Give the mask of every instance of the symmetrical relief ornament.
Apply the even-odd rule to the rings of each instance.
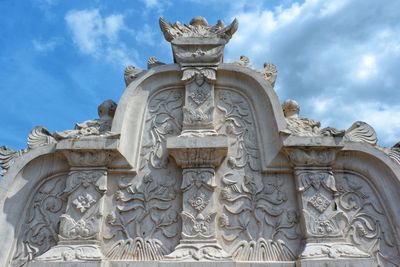
[[[244,176],[241,184],[227,178],[235,176],[231,173],[227,173],[222,181],[223,187],[221,191],[221,198],[225,204],[223,214],[219,219],[219,226],[223,230],[222,237],[224,241],[232,247],[232,255],[234,259],[242,261],[288,261],[296,259],[295,253],[287,246],[283,240],[279,239],[280,234],[291,241],[300,238],[297,227],[298,219],[297,211],[292,209],[286,211],[282,208],[284,203],[288,200],[286,193],[283,188],[283,180],[276,178],[266,180],[265,184],[260,180],[252,176]]]
[[[366,182],[365,178],[350,172],[340,172],[336,174],[338,194],[336,202],[339,208],[344,212],[345,218],[345,224],[342,230],[347,241],[356,245],[360,249],[375,257],[377,262],[378,266],[400,266],[400,258],[399,245],[391,226],[389,218],[384,209],[381,202],[370,185]]]
[[[165,38],[169,43],[176,39],[181,38],[192,38],[190,37],[199,38],[220,38],[226,41],[228,41],[236,31],[238,26],[238,23],[236,19],[228,26],[226,28],[224,24],[220,19],[215,26],[209,26],[207,21],[202,17],[194,17],[189,24],[183,24],[177,21],[175,24],[171,24],[162,18],[159,19],[160,26]]]
[[[146,174],[141,179],[142,184],[136,184],[140,179],[127,180],[126,178],[122,178],[118,186],[119,190],[114,194],[116,206],[116,211],[111,212],[107,217],[106,222],[109,230],[106,232],[105,239],[110,240],[112,244],[108,249],[106,257],[113,260],[161,260],[165,254],[171,251],[176,238],[178,234],[178,229],[177,190],[174,178],[169,176],[164,176],[154,177],[150,174]]]
[[[105,194],[107,190],[107,165],[113,157],[112,153],[105,150],[98,151],[87,148],[76,150],[67,150],[63,151],[71,166],[70,172],[67,178],[63,193],[67,199],[67,206],[65,212],[60,217],[58,240],[57,246],[53,247],[47,252],[36,258],[39,261],[66,261],[75,260],[98,261],[104,258],[100,248],[102,232],[104,202]]]
[[[11,266],[16,267],[24,266],[29,261],[33,260],[47,251],[52,247],[56,245],[59,239],[58,235],[59,231],[58,226],[60,222],[60,216],[65,212],[66,206],[66,197],[63,191],[65,187],[65,176],[59,176],[50,179],[41,184],[35,192],[34,197],[27,210],[27,213],[21,228],[20,236],[18,237],[16,251],[12,260]]]

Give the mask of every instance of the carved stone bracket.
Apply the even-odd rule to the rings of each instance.
[[[66,149],[61,145],[61,150],[70,164],[70,170],[63,193],[67,196],[67,205],[65,213],[60,216],[60,224],[58,240],[58,245],[35,259],[39,261],[66,261],[75,260],[98,261],[103,259],[104,257],[100,249],[102,235],[101,228],[103,224],[103,211],[104,199],[107,188],[107,166],[115,155],[111,150],[91,148],[89,147],[72,149]]]
[[[342,224],[345,223],[343,212],[336,206],[337,190],[335,178],[332,171],[332,165],[335,159],[336,152],[342,147],[338,146],[324,147],[312,146],[304,147],[288,146],[285,148],[294,167],[294,171],[299,201],[302,212],[302,223],[305,239],[305,246],[299,258],[304,260],[313,259],[336,258],[370,258],[370,255],[362,251],[352,244],[345,241],[345,238],[342,231]]]

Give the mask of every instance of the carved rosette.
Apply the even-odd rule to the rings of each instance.
[[[331,166],[335,160],[336,151],[341,147],[326,147],[322,148],[314,147],[287,147],[286,149],[293,165],[297,189],[299,196],[302,213],[302,221],[304,234],[306,241],[305,247],[300,256],[301,259],[336,258],[369,258],[370,255],[362,251],[351,243],[346,242],[343,234],[342,227],[344,220],[344,212],[337,207],[337,199],[338,191]]]
[[[105,193],[107,189],[107,165],[113,157],[112,152],[105,150],[79,149],[66,149],[63,152],[71,166],[70,172],[68,176],[63,194],[67,196],[67,203],[65,213],[60,216],[60,225],[58,239],[58,245],[54,247],[36,259],[39,261],[62,261],[77,260],[98,261],[104,258],[100,248],[102,236],[101,227],[103,223],[103,209]]]

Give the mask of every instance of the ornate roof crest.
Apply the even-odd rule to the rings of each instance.
[[[222,62],[224,45],[229,41],[238,28],[238,22],[235,18],[232,23],[226,27],[220,19],[215,26],[209,26],[208,23],[204,17],[197,16],[192,19],[189,24],[183,24],[178,21],[174,24],[169,23],[165,19],[161,18],[159,20],[160,27],[166,40],[171,43],[173,51],[174,62],[181,64],[182,66],[205,65],[210,66],[217,65]]]

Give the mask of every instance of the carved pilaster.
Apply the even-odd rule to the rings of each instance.
[[[336,181],[332,171],[332,165],[334,161],[336,152],[341,147],[287,147],[286,150],[293,165],[299,201],[302,212],[302,223],[305,239],[305,246],[300,256],[300,259],[310,259],[343,258],[347,259],[352,258],[370,258],[368,254],[360,250],[351,243],[346,242],[342,232],[344,220],[343,212],[338,207],[336,203],[337,193]]]
[[[181,136],[176,138],[171,138],[167,140],[167,147],[170,153],[176,160],[177,164],[183,168],[183,178],[181,188],[183,196],[182,227],[182,238],[175,251],[166,257],[167,259],[180,260],[225,260],[229,258],[227,254],[218,243],[216,237],[216,220],[217,210],[216,208],[217,196],[214,192],[216,185],[215,168],[219,166],[227,153],[228,143],[226,137],[218,136],[210,136],[206,139],[202,137],[185,137]]]
[[[64,191],[67,199],[67,205],[65,213],[60,216],[60,224],[58,240],[58,245],[54,247],[36,259],[40,261],[54,261],[75,260],[98,261],[104,258],[100,249],[100,245],[102,236],[103,214],[104,197],[107,190],[107,164],[111,161],[113,154],[106,150],[98,150],[72,149],[63,151],[71,166]]]

